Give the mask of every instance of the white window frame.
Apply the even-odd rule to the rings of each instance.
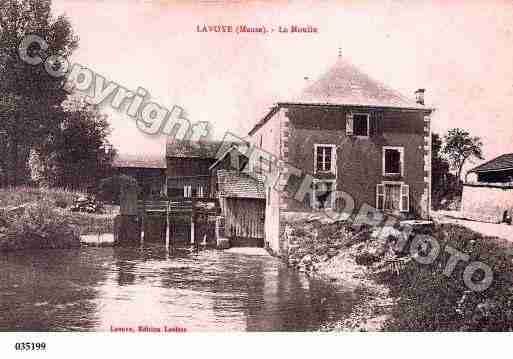
[[[399,212],[406,213],[410,212],[410,196],[409,185],[402,181],[383,181],[377,184],[376,189],[376,209],[383,211],[390,211],[384,209],[384,207],[386,196],[386,185],[396,185],[400,186],[399,199]],[[407,208],[403,208],[403,198],[405,195],[407,198]],[[379,197],[382,197],[383,208],[379,208]],[[382,193],[379,192],[380,185],[382,189]]]
[[[184,190],[184,198],[191,198],[192,196],[192,185],[188,184],[186,186],[185,184],[183,188]]]
[[[319,209],[319,207],[317,204],[315,193],[315,188],[317,183],[322,182],[328,182],[332,184],[331,200],[330,207],[328,208],[324,208],[324,210],[329,209],[333,210],[335,207],[335,202],[336,198],[335,193],[336,192],[337,180],[335,179],[314,179],[312,182],[312,190],[311,207],[315,209]]]
[[[382,151],[382,175],[385,176],[399,176],[403,177],[404,175],[404,147],[400,146],[383,146]],[[387,173],[385,164],[386,162],[386,155],[385,157],[386,150],[397,150],[400,154],[400,173]]]
[[[369,138],[370,136],[370,115],[369,113],[359,112],[354,112],[353,114],[352,112],[351,120],[353,121],[352,126],[352,133],[355,137],[360,138]],[[366,116],[367,120],[367,135],[356,135],[354,131],[355,131],[354,122],[354,116]]]
[[[314,174],[320,173],[324,174],[328,173],[331,173],[336,176],[337,174],[337,155],[336,157],[337,150],[337,146],[334,144],[314,144]],[[327,171],[319,171],[317,168],[317,152],[319,147],[330,147],[331,149],[331,169]]]
[[[204,187],[203,185],[199,185],[197,188],[197,197],[199,198],[203,198],[204,196]]]

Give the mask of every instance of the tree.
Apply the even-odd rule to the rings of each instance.
[[[440,189],[447,180],[447,174],[448,176],[450,166],[446,159],[442,158],[442,141],[439,135],[435,133],[432,133],[431,146],[431,155],[432,177],[432,186],[433,190]]]
[[[444,193],[445,193],[448,181],[449,169],[449,163],[442,156],[442,141],[439,135],[435,133],[432,133],[431,144],[431,167],[432,177],[431,190],[433,206],[436,208],[439,204]]]
[[[455,128],[448,131],[448,132],[444,137],[445,145],[443,148],[443,152],[447,157],[451,166],[451,169],[456,170],[457,178],[461,182],[461,175],[463,167],[466,161],[471,158],[474,157],[478,159],[483,159],[482,147],[483,145],[480,138],[471,136],[466,130]]]
[[[432,180],[431,188],[432,202],[433,209],[437,209],[444,208],[446,203],[451,203],[461,195],[461,186],[455,175],[450,173],[450,164],[443,156],[443,144],[442,140],[438,134],[432,133],[431,149],[432,148],[431,154]]]
[[[100,179],[112,175],[111,166],[115,154],[106,138],[110,133],[110,128],[106,115],[101,114],[97,106],[91,105],[79,98],[71,98],[63,103],[63,117],[60,128],[53,131],[47,139],[38,146],[38,153],[44,160],[43,176],[50,185],[78,189],[88,189],[97,188]]]
[[[55,18],[51,15],[51,0],[0,0],[0,132],[5,133],[5,147],[7,155],[2,164],[2,172],[8,172],[8,184],[15,185],[19,183],[19,168],[26,168],[31,146],[50,131],[60,126],[60,105],[68,95],[63,88],[65,77],[57,78],[49,75],[42,65],[36,66],[26,63],[19,57],[18,47],[26,35],[38,35],[49,44],[45,54],[36,44],[28,48],[30,54],[39,54],[43,59],[50,55],[57,55],[65,58],[69,57],[78,44],[78,40],[74,35],[69,21],[63,16]],[[52,65],[57,68],[63,65],[56,62]]]

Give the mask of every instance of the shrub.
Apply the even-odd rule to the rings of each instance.
[[[9,218],[8,227],[8,235],[1,238],[0,245],[0,250],[27,249],[58,248],[66,248],[80,246],[80,235],[78,227],[73,225],[66,217],[56,211],[51,202],[44,200],[26,207],[22,215]]]

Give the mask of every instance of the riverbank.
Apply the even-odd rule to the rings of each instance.
[[[421,264],[409,246],[416,233],[405,238],[401,231],[391,228],[384,229],[364,227],[358,228],[343,222],[331,222],[314,217],[286,223],[285,233],[290,244],[288,265],[308,275],[324,277],[328,281],[345,289],[349,288],[361,294],[362,300],[353,309],[350,315],[339,322],[326,324],[321,330],[354,331],[427,331],[513,330],[513,292],[512,245],[506,241],[493,237],[487,237],[463,227],[452,224],[435,224],[418,231],[421,235],[431,237],[440,247],[439,254],[431,264]],[[483,262],[493,270],[493,281],[489,288],[481,292],[470,290],[462,277],[467,264],[476,261]],[[467,260],[459,263],[449,276],[444,273],[450,256],[450,249],[455,249],[467,256]],[[403,246],[396,246],[400,239],[405,240]],[[473,280],[480,281],[479,270]]]
[[[117,213],[115,208],[108,208],[106,214],[95,214],[76,212],[71,212],[70,209],[76,199],[84,195],[83,193],[56,189],[42,189],[26,187],[0,189],[0,251],[11,251],[15,250],[57,248],[61,249],[79,247],[81,243],[81,236],[88,235],[98,235],[106,233],[112,233],[114,218]]]
[[[285,228],[285,235],[289,244],[288,265],[310,276],[320,277],[334,285],[346,290],[351,290],[359,294],[361,300],[353,309],[351,314],[338,322],[328,323],[321,328],[322,331],[378,331],[382,330],[391,310],[394,301],[387,286],[378,282],[372,276],[372,272],[363,258],[372,253],[379,255],[376,241],[371,240],[372,232],[368,227],[355,228],[344,222],[333,222],[319,216],[295,216],[286,221]]]

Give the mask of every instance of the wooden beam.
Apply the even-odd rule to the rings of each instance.
[[[170,227],[169,210],[169,203],[166,208],[167,209],[166,212],[166,248],[169,249],[170,239]]]
[[[195,207],[194,198],[192,204],[191,221],[191,244],[194,244],[195,242],[195,213],[194,209]]]

